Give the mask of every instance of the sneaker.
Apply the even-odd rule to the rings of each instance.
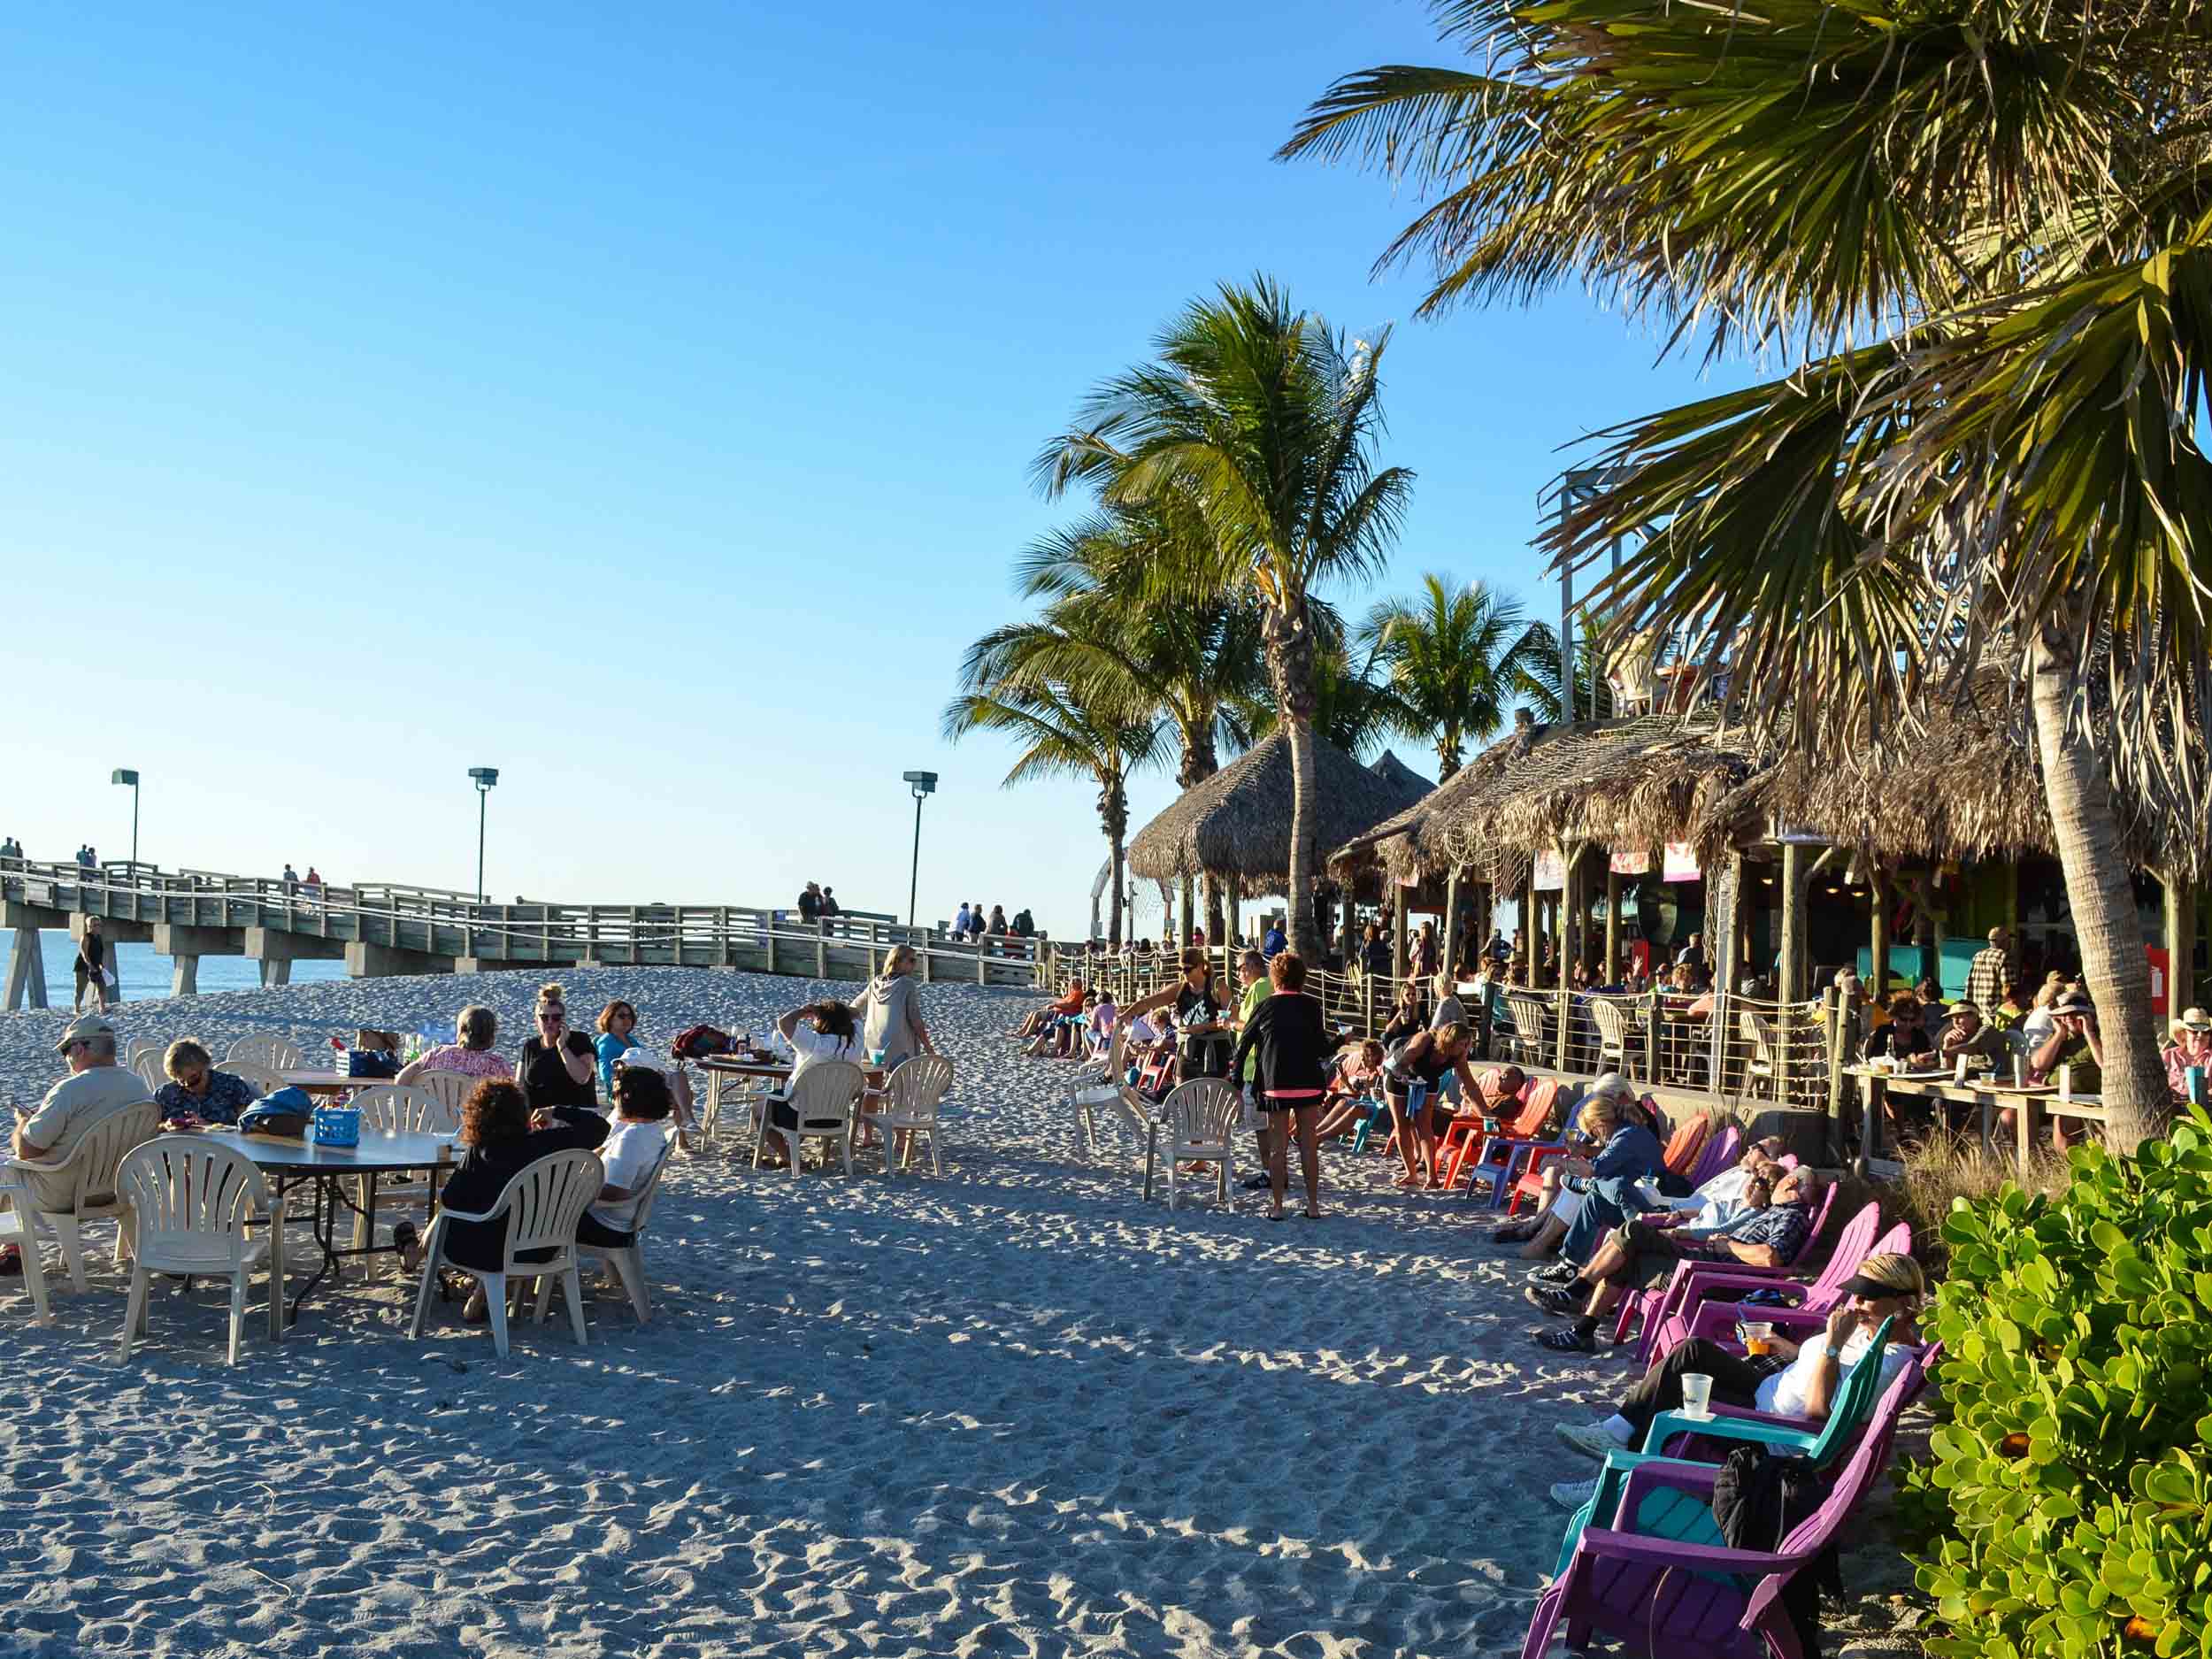
[[[1583,1328],[1578,1325],[1543,1332],[1536,1337],[1539,1345],[1553,1351],[1564,1353],[1594,1354],[1597,1350],[1594,1331]]]
[[[1601,1425],[1555,1425],[1555,1434],[1568,1447],[1597,1461],[1604,1462],[1611,1451],[1625,1448]]]
[[[1562,1508],[1571,1511],[1579,1509],[1592,1502],[1595,1496],[1599,1483],[1598,1479],[1594,1478],[1586,1480],[1558,1483],[1549,1486],[1550,1497]]]
[[[1525,1288],[1525,1297],[1529,1302],[1552,1315],[1564,1317],[1579,1313],[1585,1298],[1568,1287],[1531,1285]]]
[[[1262,1171],[1244,1179],[1240,1184],[1241,1189],[1247,1191],[1259,1191],[1267,1189],[1270,1186],[1271,1178],[1268,1172]]]
[[[1579,1271],[1572,1263],[1555,1262],[1541,1265],[1531,1271],[1526,1276],[1526,1282],[1532,1285],[1546,1286],[1567,1286],[1574,1284],[1579,1279]]]

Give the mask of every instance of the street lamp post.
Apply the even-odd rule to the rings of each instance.
[[[111,784],[119,786],[128,785],[133,790],[133,823],[131,844],[131,866],[132,880],[135,883],[138,846],[140,774],[135,771],[128,769],[114,769],[111,773]]]
[[[478,902],[480,906],[485,901],[485,832],[488,794],[498,781],[498,769],[490,767],[472,767],[468,772],[477,789],[480,799],[480,831],[478,886]]]
[[[903,780],[908,782],[915,802],[916,810],[912,862],[910,887],[909,928],[915,926],[918,876],[918,849],[923,802],[935,788],[939,775],[927,771],[909,771],[902,774]]]

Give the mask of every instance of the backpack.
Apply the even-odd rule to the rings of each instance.
[[[237,1126],[240,1133],[294,1140],[303,1139],[312,1118],[313,1105],[308,1094],[296,1087],[284,1087],[253,1103],[241,1115]]]
[[[1793,1528],[1817,1511],[1825,1496],[1824,1484],[1809,1463],[1800,1457],[1773,1457],[1763,1445],[1754,1444],[1732,1449],[1716,1478],[1710,1502],[1711,1513],[1729,1548],[1775,1554]],[[1801,1652],[1815,1658],[1821,1653],[1819,1598],[1824,1588],[1839,1600],[1842,1594],[1837,1551],[1832,1540],[1785,1585],[1779,1599],[1794,1628]]]
[[[673,1039],[671,1048],[672,1057],[678,1060],[696,1059],[734,1052],[736,1045],[729,1034],[710,1025],[700,1025],[686,1029]]]

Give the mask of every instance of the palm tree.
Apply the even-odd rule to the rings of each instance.
[[[1378,468],[1372,453],[1383,426],[1378,370],[1389,336],[1351,342],[1315,317],[1295,311],[1283,289],[1264,278],[1194,302],[1158,338],[1156,360],[1104,380],[1080,405],[1075,427],[1049,444],[1038,461],[1039,479],[1055,494],[1078,480],[1094,480],[1111,503],[1177,504],[1194,513],[1208,533],[1194,568],[1155,572],[1164,590],[1200,594],[1248,589],[1257,596],[1270,684],[1289,740],[1294,787],[1288,881],[1293,946],[1317,960],[1310,901],[1318,873],[1313,740],[1317,636],[1311,608],[1315,588],[1334,578],[1373,573],[1394,544],[1413,478],[1404,468]]]
[[[1155,580],[1161,566],[1186,569],[1203,560],[1204,526],[1187,510],[1168,503],[1108,507],[1033,543],[1018,565],[1018,587],[1027,596],[1048,600],[1047,619],[1064,625],[1056,628],[1006,630],[996,649],[1002,672],[1041,672],[1083,692],[1141,701],[1169,723],[1178,744],[1177,785],[1186,791],[1217,772],[1223,744],[1233,749],[1250,741],[1249,708],[1262,685],[1259,612],[1245,592],[1175,591]],[[1188,928],[1194,917],[1193,883],[1187,876],[1179,886],[1179,913]],[[1210,935],[1219,937],[1220,919],[1216,914],[1208,922]]]
[[[1360,636],[1385,669],[1395,700],[1394,726],[1407,736],[1432,740],[1439,760],[1440,785],[1460,770],[1468,742],[1482,743],[1500,728],[1516,701],[1539,699],[1548,692],[1541,664],[1545,650],[1557,659],[1556,637],[1542,624],[1525,621],[1519,603],[1479,580],[1462,585],[1443,574],[1424,574],[1416,600],[1379,602],[1361,626]],[[1549,687],[1555,692],[1555,668]]]
[[[1559,519],[1546,544],[1563,565],[1587,566],[1618,536],[1648,536],[1601,594],[1624,623],[1732,638],[1732,692],[1755,722],[1802,740],[1867,718],[1909,725],[1930,699],[1968,696],[1989,664],[2007,671],[2032,713],[2055,841],[2103,1033],[2109,1135],[2124,1150],[2162,1127],[2170,1112],[2152,1034],[2145,953],[2120,833],[2120,807],[2163,823],[2195,824],[2211,769],[2202,733],[2212,701],[2212,467],[2200,448],[2212,370],[2212,173],[2206,165],[2205,90],[2212,66],[2208,0],[2091,0],[2062,8],[1776,0],[1754,11],[1640,6],[1630,21],[1617,0],[1451,5],[1446,30],[1482,71],[1382,68],[1343,79],[1312,109],[1285,153],[1359,157],[1438,195],[1383,257],[1432,260],[1431,314],[1465,298],[1524,299],[1571,280],[1671,325],[1671,347],[1703,334],[1712,355],[1742,342],[1800,359],[1778,379],[1625,424],[1603,436],[1603,485]],[[2193,833],[2166,860],[2200,880],[2203,838]]]
[[[1008,630],[1001,630],[972,646],[963,665],[964,691],[947,704],[941,721],[944,736],[954,742],[978,730],[1001,733],[1013,740],[1021,750],[1001,787],[1056,777],[1085,778],[1098,786],[1097,810],[1111,852],[1113,899],[1109,941],[1118,949],[1122,937],[1125,848],[1129,827],[1126,787],[1131,772],[1159,761],[1164,727],[1136,695],[1092,690],[1081,692],[1035,672],[1005,671]],[[1048,634],[1058,631],[1049,623],[1025,626]]]

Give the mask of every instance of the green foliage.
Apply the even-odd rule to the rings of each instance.
[[[1963,1659],[2079,1658],[2136,1654],[2212,1655],[2212,1416],[2207,1413],[2206,1365],[2212,1339],[2212,1121],[2198,1111],[2126,1159],[2093,1146],[2073,1150],[2070,1185],[2055,1197],[2008,1188],[1979,1204],[1959,1201],[1943,1225],[1952,1271],[1940,1294],[1935,1327],[1947,1347],[1941,1378],[1954,1421],[1934,1432],[1929,1483],[1948,1496],[1951,1532],[1917,1571],[1949,1632],[1927,1650]]]

